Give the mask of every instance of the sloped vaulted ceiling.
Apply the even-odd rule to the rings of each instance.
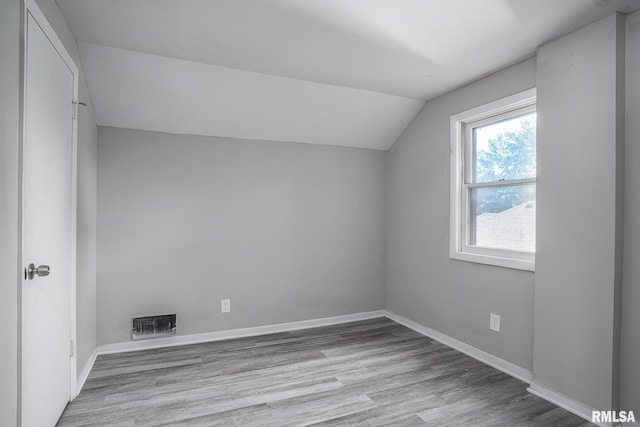
[[[387,150],[422,106],[422,102],[535,53],[536,46],[617,10],[628,11],[640,8],[640,0],[322,0],[57,0],[60,7],[80,45],[80,51],[98,124],[179,133],[349,146]]]

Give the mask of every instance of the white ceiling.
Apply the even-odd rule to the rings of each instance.
[[[63,14],[81,47],[81,54],[98,124],[182,133],[277,140],[388,149],[425,101],[533,54],[538,45],[618,10],[629,11],[640,8],[639,0],[183,0],[57,0]]]
[[[422,102],[397,96],[258,73],[81,43],[80,51],[92,96],[97,120],[103,125],[178,133],[338,145],[386,150],[408,124],[421,106]]]

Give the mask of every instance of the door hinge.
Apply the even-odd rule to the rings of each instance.
[[[74,119],[78,119],[78,117],[79,111],[78,113],[79,108],[77,107],[82,106],[88,106],[88,104],[84,102],[74,101],[72,101],[72,118]]]
[[[70,343],[70,357],[71,357],[75,356],[76,352],[76,342],[73,340],[71,340]]]

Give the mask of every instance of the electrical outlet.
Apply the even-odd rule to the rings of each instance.
[[[494,331],[499,332],[500,330],[500,315],[492,313],[490,313],[490,329]]]
[[[221,302],[221,313],[229,313],[230,311],[230,299],[222,299]]]

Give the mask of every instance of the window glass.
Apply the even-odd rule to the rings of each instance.
[[[535,196],[536,188],[535,184],[526,184],[522,185],[498,186],[474,188],[470,190],[470,211],[469,244],[475,246],[525,252],[535,252],[535,230],[536,208]]]
[[[472,128],[473,130],[473,166],[472,182],[479,183],[503,180],[513,180],[529,178],[535,178],[536,174],[536,112]]]

